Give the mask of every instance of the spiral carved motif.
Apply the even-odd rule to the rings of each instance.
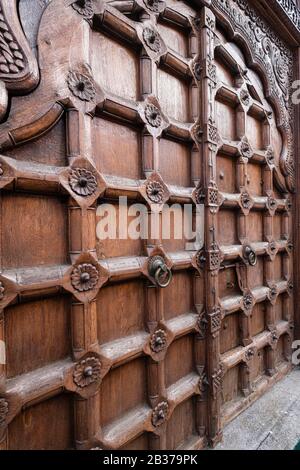
[[[6,424],[5,423],[6,417],[8,413],[9,410],[8,403],[4,398],[1,398],[0,401],[0,425]]]

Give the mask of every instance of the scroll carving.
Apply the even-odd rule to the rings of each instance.
[[[4,297],[5,290],[3,285],[1,281],[0,284],[0,299],[1,301]]]
[[[277,0],[277,2],[282,9],[295,26],[300,32],[300,11],[296,4],[295,0]]]
[[[27,92],[37,85],[39,77],[38,66],[25,37],[19,20],[15,1],[9,0],[1,0],[0,5],[0,78],[5,84],[7,89]],[[2,115],[5,111],[1,109],[0,112]]]
[[[0,401],[0,425],[4,425],[5,423],[6,417],[8,413],[8,402],[3,398],[1,398]]]

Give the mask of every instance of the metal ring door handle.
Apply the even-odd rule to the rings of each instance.
[[[151,277],[153,277],[157,285],[162,288],[166,288],[170,283],[172,279],[173,275],[171,269],[166,265],[165,261],[162,256],[155,256],[149,260],[149,273]]]
[[[255,266],[257,263],[257,256],[255,252],[250,246],[246,246],[244,250],[244,255],[246,259],[251,266]]]
[[[170,283],[173,277],[171,269],[164,265],[164,267],[159,267],[156,271],[154,277],[159,287],[164,288],[166,288]]]

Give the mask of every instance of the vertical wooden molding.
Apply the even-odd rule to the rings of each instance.
[[[219,299],[218,284],[218,268],[212,260],[218,252],[216,236],[217,232],[217,216],[210,204],[210,188],[216,189],[216,161],[217,143],[215,139],[215,111],[214,106],[215,84],[208,72],[214,65],[214,34],[216,23],[215,16],[209,8],[204,7],[201,12],[199,42],[199,57],[205,71],[202,76],[200,87],[200,126],[203,131],[201,150],[203,165],[203,186],[206,197],[205,204],[205,241],[206,261],[205,276],[206,310],[208,318],[207,349],[207,367],[210,390],[208,402],[208,428],[207,433],[210,444],[214,446],[222,437],[220,413],[222,381],[222,372],[220,368],[220,313],[218,303]],[[214,316],[219,316],[216,329],[213,325]]]
[[[99,343],[97,327],[97,317],[96,300],[80,302],[73,297],[71,307],[72,343],[72,352],[74,360],[79,360],[90,352],[99,350]],[[69,198],[69,252],[72,264],[76,261],[79,254],[90,252],[96,259],[96,207],[79,207],[73,198]],[[99,432],[100,410],[100,391],[93,396],[86,398],[74,396],[74,425],[76,449],[91,448],[94,436]],[[73,108],[68,111],[67,120],[67,153],[70,165],[76,157],[83,157],[91,161],[91,138],[90,133],[92,116],[86,115]]]
[[[164,359],[157,361],[151,357],[147,357],[147,386],[148,400],[149,404],[153,410],[163,401],[165,401],[166,392],[165,381],[165,366]],[[146,316],[145,321],[150,335],[154,334],[159,324],[164,318],[164,311],[163,290],[150,283],[146,283]],[[146,101],[148,97],[152,95],[157,96],[157,73],[155,60],[148,55],[146,51],[142,48],[140,59],[140,89],[141,99]],[[159,168],[159,139],[153,135],[145,128],[142,137],[142,149],[143,175],[147,180],[153,172],[157,172]],[[148,223],[150,234],[149,238],[145,242],[147,252],[150,257],[152,251],[161,246],[161,240],[159,228],[161,221],[161,208],[158,212],[155,206],[148,209]],[[166,450],[166,424],[164,424],[149,434],[149,450]],[[148,22],[150,18],[147,12],[143,9],[139,19],[141,23]],[[157,17],[153,15],[150,20],[155,28],[157,22]]]

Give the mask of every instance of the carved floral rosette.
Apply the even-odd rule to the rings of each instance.
[[[100,360],[96,357],[92,356],[85,359],[76,364],[74,369],[73,376],[74,383],[80,388],[84,388],[96,382],[99,382],[101,374],[101,364]]]
[[[151,417],[152,424],[154,427],[158,427],[164,424],[167,418],[167,417],[169,410],[169,406],[167,402],[163,401],[158,404],[154,409],[152,413],[152,419]]]

